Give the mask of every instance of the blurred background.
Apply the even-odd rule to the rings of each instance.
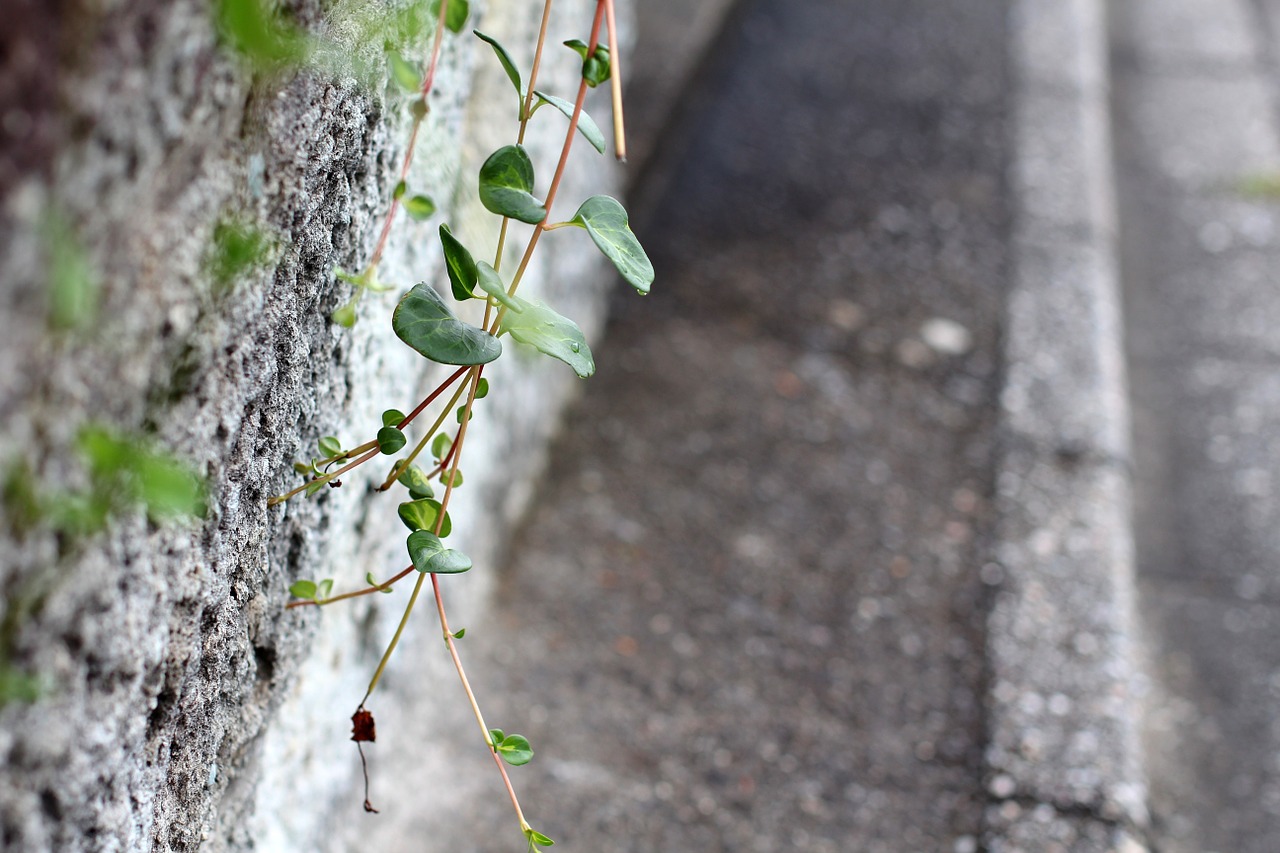
[[[628,100],[636,226],[659,271],[658,297],[616,301],[600,370],[557,445],[552,485],[518,538],[500,599],[512,630],[538,662],[495,692],[545,717],[545,782],[530,785],[534,801],[576,849],[775,851],[1272,851],[1280,848],[1280,624],[1276,620],[1280,403],[1276,222],[1277,3],[1271,2],[814,2],[642,3]]]

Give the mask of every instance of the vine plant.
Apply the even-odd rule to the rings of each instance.
[[[409,493],[397,512],[409,531],[406,542],[409,566],[382,582],[368,572],[365,587],[334,594],[333,580],[299,580],[290,587],[290,608],[325,605],[385,591],[412,575],[415,579],[406,608],[351,718],[365,779],[365,810],[372,812],[363,744],[376,739],[375,721],[368,706],[428,581],[444,641],[485,744],[498,768],[529,851],[555,843],[532,827],[524,815],[506,766],[528,764],[534,753],[526,737],[488,726],[463,666],[457,642],[466,632],[450,629],[440,577],[472,569],[470,557],[444,544],[453,527],[448,511],[453,491],[464,483],[460,463],[475,404],[490,391],[483,369],[503,353],[503,335],[567,364],[582,379],[594,374],[594,358],[578,325],[546,305],[517,293],[543,234],[571,226],[583,229],[626,281],[644,295],[654,280],[653,267],[629,226],[627,213],[619,202],[602,194],[587,199],[569,219],[553,222],[550,216],[574,140],[579,133],[601,154],[606,150],[605,136],[582,108],[588,89],[612,80],[616,157],[626,158],[613,0],[597,0],[588,39],[565,42],[578,56],[583,73],[573,102],[536,88],[553,0],[546,0],[527,84],[509,52],[493,37],[474,31],[491,49],[518,94],[516,140],[490,155],[479,170],[478,193],[482,206],[502,219],[492,264],[477,259],[446,224],[438,227],[450,292],[456,302],[483,301],[485,314],[479,327],[464,322],[430,283],[418,283],[403,296],[393,314],[392,327],[398,338],[430,361],[458,367],[408,413],[388,408],[373,438],[345,450],[334,436],[320,439],[317,458],[294,465],[305,480],[294,489],[270,499],[271,505],[340,484],[339,477],[379,456],[399,454],[410,442],[406,431],[439,399],[447,400],[407,454],[393,463],[378,491],[385,492],[400,484]],[[375,248],[360,274],[335,269],[336,277],[355,286],[352,298],[332,315],[340,325],[352,326],[363,293],[389,289],[378,281],[378,269],[400,207],[417,220],[430,216],[436,208],[428,197],[411,193],[406,184],[416,141],[426,116],[444,31],[461,32],[469,15],[467,0],[435,0],[427,7],[436,20],[423,73],[397,53],[389,55],[391,77],[414,94],[409,104],[412,119],[406,151]],[[536,197],[534,167],[523,144],[530,119],[547,104],[568,118],[567,134],[544,199]],[[512,219],[534,226],[517,267],[508,278],[500,267]],[[456,428],[445,426],[451,412],[456,412]],[[433,462],[417,464],[425,452]]]

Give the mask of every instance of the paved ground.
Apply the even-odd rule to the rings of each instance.
[[[986,0],[982,2],[741,0],[665,136],[647,145],[637,227],[660,272],[653,298],[620,297],[600,365],[555,452],[549,483],[511,555],[495,623],[466,640],[492,722],[530,735],[540,754],[517,778],[530,817],[569,851],[999,851],[1003,853],[1275,853],[1280,842],[1280,581],[1275,568],[1280,547],[1280,288],[1280,207],[1280,0]],[[511,827],[495,780],[465,771],[457,785],[492,800],[492,821],[469,813],[433,830],[438,849],[511,850]],[[1136,592],[1146,703],[1133,702],[1132,611]],[[1113,151],[1105,106],[1104,7],[1111,13]],[[701,41],[726,6],[719,2],[681,36]],[[1124,336],[1132,392],[1133,458],[1119,347]],[[1116,195],[1126,322],[1116,312]],[[1136,537],[1138,583],[1128,574]]]
[[[1276,197],[1250,195],[1247,185],[1280,177],[1276,116],[1280,79],[1275,73],[1280,3],[1237,0],[1124,1],[1114,4],[1114,76],[1130,362],[1136,443],[1139,590],[1153,684],[1146,735],[1152,799],[1153,836],[1161,853],[1272,853],[1280,848],[1280,627],[1280,501],[1280,290],[1276,286],[1280,257]]]
[[[992,436],[1004,278],[1004,5],[891,0],[858,3],[750,1],[733,22],[676,138],[666,140],[667,192],[639,228],[660,273],[652,298],[622,297],[599,366],[556,451],[551,481],[518,543],[499,604],[519,649],[499,651],[484,690],[494,719],[519,720],[541,752],[520,778],[531,815],[570,851],[974,851],[983,821],[984,563],[992,487]],[[499,815],[486,850],[509,849],[509,828]]]

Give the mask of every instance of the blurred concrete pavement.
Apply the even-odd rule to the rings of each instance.
[[[620,294],[595,375],[560,437],[547,486],[513,550],[498,602],[502,622],[469,638],[492,717],[519,721],[539,755],[518,777],[528,814],[567,851],[840,851],[1270,853],[1280,849],[1280,646],[1276,608],[1280,418],[1276,268],[1280,0],[1044,0],[804,2],[744,0],[701,5],[681,22],[682,3],[642,4],[631,129],[640,165],[636,229],[659,271],[653,297]],[[498,830],[478,849],[508,849]]]

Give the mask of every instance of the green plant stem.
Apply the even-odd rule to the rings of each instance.
[[[381,658],[369,684],[366,692],[358,707],[363,708],[377,685],[400,639],[423,585],[426,575],[419,572],[412,594],[391,641]]]
[[[397,428],[402,430],[420,415],[422,411],[442,393],[462,376],[471,367],[462,367],[448,378],[434,390],[398,424]],[[307,481],[300,486],[286,493],[269,498],[267,506],[272,506],[284,502],[301,493],[316,482],[327,482],[377,454],[371,454],[339,470]],[[327,464],[378,448],[378,441],[372,440],[359,446],[324,460],[321,464]],[[386,490],[397,474],[379,489]],[[428,436],[438,428],[439,421]]]
[[[622,94],[622,84],[620,66],[620,55],[618,47],[614,0],[604,0],[606,6],[607,24],[611,66],[610,70],[611,90],[615,143],[615,157],[620,162],[626,162],[626,146]]]
[[[533,98],[548,30],[549,21],[553,0],[545,0],[538,39],[536,46],[525,99],[521,113],[521,118],[517,140],[517,144],[523,144],[531,111]]]
[[[308,481],[302,485],[282,495],[278,495],[268,499],[267,505],[270,507],[286,501],[317,483],[329,483],[348,471],[379,455],[380,451],[376,446],[374,448],[338,470]]]
[[[296,600],[288,603],[285,609],[291,609],[308,606],[324,606],[341,601],[391,589],[397,582],[416,569],[412,564],[399,573],[381,584],[319,600]]]
[[[543,50],[545,44],[552,4],[552,0],[545,0],[539,35],[525,99],[521,111],[517,144],[523,144],[530,116],[533,96],[540,67]],[[503,216],[493,265],[495,272],[500,270],[510,219]],[[484,325],[488,325],[488,317],[486,313]]]
[[[433,531],[434,535],[439,536],[445,519],[461,455],[461,451],[474,402],[480,376],[483,366],[479,365],[471,368],[472,373],[468,398],[464,412],[463,421],[454,445],[456,449],[453,462],[453,467],[441,501],[441,507]],[[391,641],[382,657],[360,705],[363,706],[374,690],[394,650],[398,644],[421,590],[425,576],[425,572],[418,578],[411,596]]]

